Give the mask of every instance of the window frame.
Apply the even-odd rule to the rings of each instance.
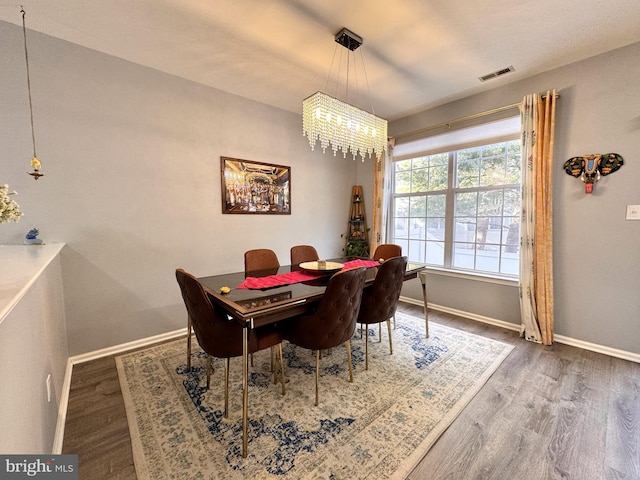
[[[429,243],[427,229],[429,222],[428,211],[424,216],[425,231],[420,240],[424,243],[424,250],[421,255],[422,261],[411,260],[426,266],[430,270],[445,274],[450,273],[456,276],[469,276],[477,278],[511,282],[519,282],[519,273],[500,272],[507,244],[505,225],[510,215],[505,215],[504,204],[506,191],[511,190],[521,191],[522,169],[523,162],[520,149],[520,182],[516,183],[491,185],[482,185],[480,180],[477,185],[469,187],[456,186],[457,164],[459,151],[496,144],[505,144],[505,162],[508,162],[509,144],[517,141],[519,146],[520,135],[519,131],[496,138],[490,135],[485,139],[479,139],[471,144],[455,145],[444,149],[440,147],[434,151],[424,150],[417,152],[413,155],[405,153],[398,159],[394,158],[391,170],[391,194],[389,222],[389,241],[409,246],[412,239],[409,232],[401,241],[396,240],[396,231],[397,219],[402,217],[396,217],[397,199],[406,198],[409,205],[412,198],[424,197],[426,202],[429,196],[445,194],[445,225],[442,243],[444,250],[442,265],[428,262],[427,249]],[[471,243],[473,247],[473,269],[454,265],[455,229],[456,222],[455,211],[455,200],[458,193],[483,191],[502,191],[501,225],[500,242],[496,245],[499,250],[497,271],[479,270],[477,263],[477,242],[475,236]],[[413,173],[413,160],[443,153],[447,153],[447,175],[446,188],[439,190],[427,190],[423,192],[412,192],[410,187],[409,192],[396,193],[397,162],[412,160],[410,171]],[[406,219],[406,225],[410,226],[411,213],[409,209]],[[477,228],[478,211],[476,206],[474,232]],[[519,219],[521,206],[513,216]]]

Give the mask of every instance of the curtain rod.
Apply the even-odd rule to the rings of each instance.
[[[405,133],[396,135],[396,139],[414,135],[428,131],[444,127],[450,128],[452,124],[474,119],[508,110],[515,108],[519,108],[521,102],[512,104],[469,115],[426,127]],[[559,98],[560,94],[556,94],[555,99]],[[542,98],[545,99],[547,95],[543,95]]]

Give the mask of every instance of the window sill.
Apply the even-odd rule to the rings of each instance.
[[[519,287],[519,280],[514,278],[490,275],[481,273],[457,271],[452,270],[426,266],[425,271],[430,274],[439,275],[475,281],[479,281],[483,282],[515,287]]]

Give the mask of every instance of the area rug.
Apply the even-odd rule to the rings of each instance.
[[[229,419],[223,418],[223,366],[221,360],[215,360],[211,388],[206,390],[205,354],[196,348],[193,353],[191,370],[186,372],[186,340],[176,341],[117,357],[116,361],[130,429],[135,466],[139,480],[157,479],[398,479],[406,476],[480,389],[512,349],[511,345],[432,323],[429,338],[424,337],[424,319],[398,313],[396,317],[397,328],[393,332],[393,352],[390,356],[386,328],[382,328],[382,342],[378,342],[378,328],[369,328],[369,370],[364,369],[364,340],[357,331],[351,343],[355,382],[349,383],[345,346],[337,347],[321,356],[320,405],[315,408],[315,354],[284,342],[286,396],[281,396],[281,386],[273,384],[268,350],[254,354],[254,366],[250,368],[248,457],[242,458],[241,359],[231,359]]]

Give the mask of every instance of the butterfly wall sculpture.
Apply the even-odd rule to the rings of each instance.
[[[585,183],[585,193],[588,194],[592,193],[594,184],[599,180],[601,176],[606,176],[620,169],[624,162],[622,157],[615,153],[610,153],[606,154],[594,154],[578,157],[574,157],[566,161],[563,166],[567,174],[580,179]]]

